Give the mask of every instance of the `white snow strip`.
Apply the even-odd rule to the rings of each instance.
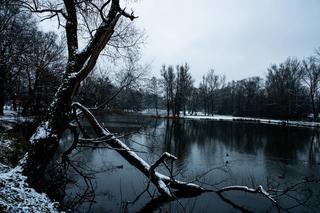
[[[70,73],[68,77],[69,79],[74,78],[76,78],[78,73]]]
[[[131,151],[129,147],[126,145],[120,140],[113,136],[112,139],[116,140],[119,143],[117,144],[121,144],[122,148],[122,149],[127,150],[128,154],[129,154],[138,161],[139,161],[141,165],[144,165],[142,166],[146,169],[144,170],[148,170],[150,169],[150,165],[140,157],[133,151]]]
[[[166,194],[167,195],[171,197],[172,195],[168,187],[162,180],[158,180],[158,185]]]
[[[215,120],[220,121],[218,120],[225,121],[241,121],[256,122],[265,124],[280,125],[290,126],[301,127],[320,127],[320,123],[318,122],[295,121],[291,120],[287,121],[286,120],[266,119],[259,118],[245,117],[229,116],[225,115],[221,115],[207,116],[201,115],[197,116],[193,115],[188,115],[184,116],[180,116],[185,119],[202,120]]]
[[[13,126],[5,123],[12,123],[12,124],[28,122],[29,121],[30,123],[33,119],[29,117],[24,117],[18,114],[16,111],[5,109],[4,111],[4,115],[0,116],[0,122],[4,124],[2,126],[6,125],[5,128]]]
[[[219,190],[220,192],[227,191],[237,190],[253,193],[260,193],[272,201],[272,202],[277,203],[276,200],[274,200],[266,190],[260,185],[255,189],[251,188],[250,188],[246,186],[228,186],[223,188]]]

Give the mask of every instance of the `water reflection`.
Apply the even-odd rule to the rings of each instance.
[[[319,169],[320,155],[319,134],[318,130],[251,123],[217,121],[175,120],[157,120],[141,119],[141,117],[102,117],[98,119],[119,136],[129,134],[124,140],[128,146],[138,151],[139,155],[151,163],[156,161],[161,154],[166,151],[171,153],[179,158],[175,163],[176,174],[180,179],[191,180],[196,179],[206,187],[217,188],[234,184],[246,185],[254,187],[260,184],[267,188],[274,187],[282,189],[303,180],[318,179],[320,175]],[[78,162],[77,167],[82,168],[90,168],[90,175],[94,176],[92,188],[94,195],[94,203],[82,203],[72,207],[80,211],[102,212],[123,210],[123,202],[133,199],[144,189],[147,179],[128,163],[121,158],[115,151],[107,149],[100,149],[82,148],[73,152],[72,160]],[[183,211],[208,212],[210,208],[219,211],[236,210],[212,192],[193,198],[182,199],[179,203],[173,202],[161,205],[162,211]],[[320,206],[318,199],[320,188],[318,182],[311,182],[307,191],[311,191],[312,195],[305,204],[291,209],[290,211],[304,211],[311,212]],[[67,186],[65,204],[70,206],[74,195],[79,192],[78,186],[82,187],[87,185],[79,173],[72,171],[73,182]],[[241,196],[235,194],[235,197],[255,211],[265,212],[273,204],[255,196],[253,204]],[[133,212],[150,206],[150,196],[146,194],[137,202],[133,205],[126,205],[127,209]],[[287,208],[294,206],[297,202],[282,198],[281,203]],[[139,130],[140,133],[128,134]],[[296,193],[300,193],[297,188]]]

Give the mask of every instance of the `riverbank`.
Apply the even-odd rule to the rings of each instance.
[[[275,125],[287,126],[298,127],[303,127],[320,128],[320,123],[318,122],[297,121],[295,120],[287,120],[267,119],[262,118],[242,117],[235,116],[219,115],[210,116],[200,115],[187,115],[185,116],[181,116],[181,118],[185,119],[202,120],[206,120],[227,121],[231,121],[246,122],[250,122],[266,124]]]
[[[46,194],[37,192],[32,188],[29,187],[27,183],[27,177],[21,174],[22,168],[17,166],[18,162],[26,152],[26,142],[23,138],[17,127],[25,122],[31,121],[31,119],[23,117],[13,111],[6,110],[3,116],[0,116],[0,212],[51,212],[57,212],[58,203],[52,202]]]
[[[239,116],[223,115],[212,115],[214,116],[206,115],[202,114],[204,113],[199,112],[195,115],[180,115],[180,117],[174,116],[167,116],[166,111],[164,110],[159,110],[158,114],[157,116],[154,109],[148,109],[150,110],[145,110],[141,112],[141,114],[150,116],[154,118],[176,119],[181,119],[202,120],[224,121],[246,122],[259,123],[263,124],[278,125],[282,126],[303,127],[316,128],[320,128],[320,122],[299,121],[297,120],[288,120],[270,119],[265,118],[243,117]]]
[[[26,177],[21,174],[22,169],[18,166],[14,168],[9,167],[0,163],[0,212],[33,212],[37,213],[48,212],[58,212],[57,208],[59,204],[51,201],[46,194],[37,192],[32,188],[30,188],[26,182],[27,177]]]

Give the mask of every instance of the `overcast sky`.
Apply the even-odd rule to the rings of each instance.
[[[132,6],[139,19],[136,20],[137,25],[146,31],[148,37],[146,46],[143,51],[143,60],[148,63],[152,61],[152,71],[158,74],[162,64],[175,64],[187,62],[190,64],[193,77],[199,82],[201,78],[210,68],[214,68],[217,73],[226,75],[228,80],[236,80],[257,75],[264,77],[270,64],[282,62],[289,56],[302,58],[313,54],[315,48],[320,46],[320,0],[141,0]]]

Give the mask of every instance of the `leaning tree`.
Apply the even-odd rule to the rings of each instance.
[[[24,0],[20,1],[24,7],[33,12],[44,14],[44,19],[56,17],[58,18],[59,25],[63,25],[66,34],[68,55],[67,61],[62,79],[49,108],[47,119],[40,123],[35,132],[30,139],[30,147],[26,155],[21,163],[23,167],[23,172],[27,176],[30,183],[36,183],[43,174],[56,151],[63,133],[68,129],[74,133],[74,141],[71,146],[64,155],[71,153],[72,149],[77,146],[78,131],[73,124],[79,113],[85,116],[94,129],[98,139],[95,141],[104,142],[115,150],[131,164],[141,171],[157,188],[160,193],[169,197],[173,197],[171,188],[181,191],[196,192],[201,192],[206,190],[197,185],[180,181],[168,176],[159,173],[155,170],[161,163],[165,163],[165,160],[176,160],[174,156],[168,153],[164,153],[155,163],[151,165],[146,162],[122,142],[111,133],[100,125],[88,108],[77,102],[73,102],[81,83],[92,71],[100,55],[107,45],[112,42],[112,38],[121,19],[128,19],[132,21],[137,18],[133,13],[127,13],[125,9],[121,8],[118,0],[97,1],[89,0],[80,1],[76,0],[64,0],[63,2],[39,1],[28,1]],[[80,40],[81,26],[90,27],[89,20],[99,23],[96,29],[89,31],[89,41]],[[78,47],[84,43],[84,48]]]

